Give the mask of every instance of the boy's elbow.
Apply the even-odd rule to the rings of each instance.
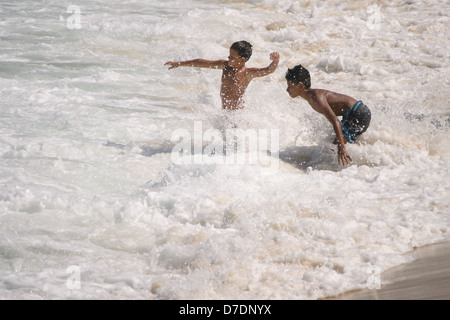
[[[277,66],[273,64],[269,65],[266,69],[266,73],[270,74],[274,72],[275,71]]]
[[[276,71],[276,67],[272,67],[274,68],[270,68],[270,71],[269,69],[268,74],[271,74],[275,72]]]

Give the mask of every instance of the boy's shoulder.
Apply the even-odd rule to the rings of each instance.
[[[323,99],[327,100],[328,98],[334,94],[335,93],[329,90],[316,88],[310,88],[312,89],[308,89],[312,92],[315,99]]]
[[[327,100],[331,99],[335,101],[343,100],[347,100],[349,97],[345,95],[329,90],[325,89],[311,89],[317,97],[319,97],[327,99]]]
[[[332,108],[335,113],[338,112],[339,114],[349,109],[353,105],[358,101],[350,96],[340,93],[334,92],[329,90],[321,89],[314,89],[315,93],[316,101],[320,101],[327,104]]]
[[[323,95],[336,94],[336,93],[326,89],[316,88],[311,88],[310,90],[314,92],[317,95]]]

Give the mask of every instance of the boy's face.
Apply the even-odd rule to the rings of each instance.
[[[239,56],[238,52],[236,50],[232,49],[230,49],[230,53],[228,59],[228,65],[234,68],[238,68],[242,67],[245,63],[245,58]]]
[[[301,83],[297,84],[297,85],[290,81],[287,81],[287,86],[288,84],[287,91],[292,98],[295,98],[299,96],[302,89],[301,87],[302,85]]]

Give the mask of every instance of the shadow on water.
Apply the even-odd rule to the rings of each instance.
[[[109,147],[111,147],[122,150],[126,150],[127,149],[127,145],[117,143],[113,142],[109,142],[108,140],[108,142],[104,144],[104,146]]]
[[[128,144],[122,144],[108,141],[110,142],[105,143],[104,146],[109,147],[115,148],[127,152],[137,147],[141,149],[140,154],[147,157],[151,157],[158,154],[169,154],[175,152],[175,148],[179,149],[180,147],[175,143],[171,141],[161,141],[144,144],[138,145],[134,143]],[[206,154],[211,151],[211,145],[205,144],[200,147],[192,144],[188,154],[190,155],[194,155],[198,153]],[[223,152],[225,155],[226,151],[224,147]],[[183,146],[184,148],[187,146]]]
[[[153,146],[151,145],[143,145],[141,146],[142,152],[140,153],[144,156],[150,157],[157,154],[166,153],[172,153],[173,149],[175,145],[171,142],[167,141],[165,141],[161,144]]]
[[[277,154],[277,157],[282,161],[293,166],[298,169],[306,171],[310,168],[317,170],[339,171],[340,169],[336,162],[336,151],[330,148],[330,146],[322,146],[317,145],[313,146],[294,146],[288,147]],[[147,157],[151,157],[158,154],[167,154],[172,153],[176,144],[170,141],[166,141],[156,143],[140,145],[132,144],[126,144],[128,145],[112,142],[107,142],[104,146],[111,147],[127,152],[137,147],[141,149],[140,154]],[[206,147],[204,144],[201,149],[203,153],[206,152]],[[196,154],[193,146],[192,145],[192,155]],[[227,154],[225,147],[223,150],[223,155]],[[267,155],[271,155],[269,151]]]
[[[134,148],[139,147],[141,150],[141,155],[148,157],[154,156],[155,154],[171,153],[174,147],[174,143],[167,141],[160,143],[156,143],[153,145],[146,144],[137,146],[136,144],[122,144],[108,141],[110,142],[105,143],[104,146],[109,147],[115,148],[121,150],[124,152],[132,150]]]
[[[289,147],[284,150],[280,151],[279,155],[279,159],[284,162],[289,164],[301,170],[307,171],[309,167],[316,170],[322,170],[339,171],[339,167],[336,163],[335,159],[336,159],[335,151],[328,146],[321,146],[318,145],[314,146],[293,146]]]

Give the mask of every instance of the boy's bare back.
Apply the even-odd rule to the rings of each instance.
[[[314,110],[325,115],[326,115],[327,111],[327,104],[336,116],[343,116],[357,101],[357,100],[349,96],[327,90],[321,89],[309,89],[312,93],[311,99],[307,99],[307,100]],[[326,104],[322,103],[326,100]]]

